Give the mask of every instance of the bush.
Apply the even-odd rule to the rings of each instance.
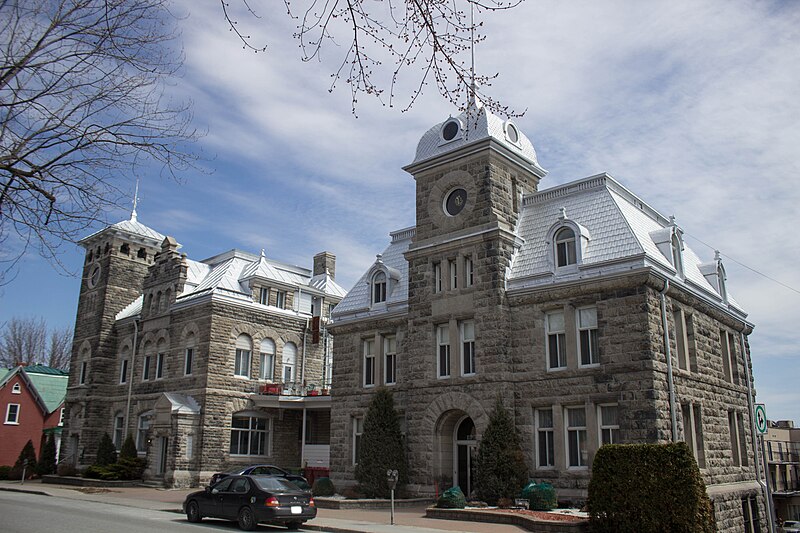
[[[11,472],[12,468],[11,466],[3,465],[4,466],[0,466],[0,480],[6,480],[10,479]]]
[[[11,471],[11,479],[21,479],[24,471],[26,479],[29,479],[35,474],[37,465],[35,452],[32,441],[30,439],[22,449]]]
[[[99,443],[96,458],[94,465],[97,466],[107,466],[117,462],[117,455],[116,448],[108,433],[104,433]]]
[[[597,533],[646,533],[668,531],[683,531],[697,533],[712,533],[716,529],[711,505],[699,469],[689,448],[684,442],[665,444],[607,445],[600,448],[595,456],[592,467],[592,476],[588,491],[588,507],[592,532]]]
[[[312,492],[313,496],[333,496],[335,493],[335,488],[333,483],[331,479],[326,477],[322,477],[315,480],[312,487]]]
[[[359,488],[368,498],[388,498],[390,494],[386,473],[389,469],[398,471],[397,489],[399,490],[408,480],[405,449],[397,414],[394,408],[392,393],[382,386],[376,391],[365,416],[358,460],[355,470],[355,476],[359,483]]]
[[[456,509],[463,509],[466,504],[466,500],[465,496],[459,487],[457,486],[446,490],[442,494],[438,499],[435,506],[439,508]]]
[[[138,454],[135,443],[131,434],[128,435],[124,442],[119,454],[119,459],[134,459],[138,458]]]
[[[54,436],[51,432],[47,438],[43,447],[42,448],[39,461],[37,465],[37,473],[40,475],[47,475],[55,473],[56,469],[56,448]]]
[[[475,473],[475,485],[478,498],[494,506],[500,498],[514,498],[524,486],[528,478],[528,472],[518,434],[512,419],[498,398],[494,409],[490,416],[488,424],[479,445]]]
[[[532,481],[522,490],[521,497],[529,501],[529,510],[549,511],[557,507],[557,498],[555,490],[551,484],[544,482],[538,484]]]

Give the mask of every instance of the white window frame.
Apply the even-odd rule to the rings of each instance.
[[[155,379],[159,380],[163,379],[164,375],[165,357],[165,352],[160,352],[156,354],[156,360]]]
[[[564,423],[566,460],[566,466],[568,470],[583,469],[588,469],[588,434],[586,406],[569,406],[564,408]],[[584,421],[583,425],[571,425],[570,416],[571,411],[583,411],[584,417]],[[575,447],[575,456],[577,460],[577,464],[572,464],[573,443]]]
[[[20,413],[21,409],[20,404],[14,403],[8,403],[7,407],[4,424],[9,425],[19,425]],[[12,408],[14,408],[13,411],[13,419],[12,416]]]
[[[361,440],[363,433],[363,428],[364,416],[357,416],[352,418],[352,465],[358,465],[358,457],[360,449]]]
[[[147,412],[140,415],[137,420],[137,425],[136,446],[138,454],[142,455],[146,454],[148,433],[152,425],[152,412]]]
[[[62,426],[64,425],[64,421],[65,409],[64,407],[61,407],[59,413],[59,421],[58,426]]]
[[[367,388],[375,387],[376,383],[376,363],[375,342],[375,338],[363,339],[363,364],[362,385]]]
[[[395,385],[397,382],[397,339],[396,335],[388,335],[384,337],[384,383],[387,385]]]
[[[460,355],[461,376],[472,376],[476,374],[475,363],[475,324],[474,320],[468,320],[460,323],[459,328],[461,350]],[[467,336],[467,330],[471,326],[471,336]]]
[[[117,450],[120,450],[123,444],[125,439],[124,434],[124,417],[121,413],[117,413],[114,418],[113,438],[113,442]]]
[[[555,371],[562,370],[567,368],[566,344],[566,333],[565,329],[566,323],[566,316],[564,310],[554,311],[545,313],[545,326],[546,362],[548,371]],[[556,347],[558,352],[556,356],[558,365],[554,367],[551,352],[551,336],[555,336]],[[554,329],[551,325],[551,318],[559,315],[561,316],[562,326],[560,329]]]
[[[557,269],[573,267],[577,264],[578,260],[577,246],[579,237],[575,229],[569,226],[562,226],[554,232],[554,263]],[[567,231],[571,232],[571,237],[561,238],[558,236]],[[564,259],[564,264],[561,264],[561,257],[560,250],[564,251],[563,257]]]
[[[129,359],[125,358],[121,360],[120,366],[120,370],[119,383],[123,384],[127,383],[128,377],[128,373]]]
[[[466,289],[466,287],[470,287],[474,285],[474,263],[471,256],[464,256],[464,273],[465,281],[464,285]]]
[[[282,357],[282,378],[285,383],[294,383],[296,377],[297,355],[297,347],[293,342],[288,342],[283,346]],[[293,350],[293,354],[289,352]],[[287,369],[289,373],[287,374]]]
[[[436,293],[440,293],[443,291],[442,276],[442,265],[440,261],[436,261],[433,265],[434,291],[432,292]]]
[[[265,287],[260,287],[259,292],[259,303],[262,305],[269,305],[269,288]]]
[[[286,300],[287,292],[282,290],[276,290],[276,307],[282,309],[286,309]]]
[[[457,259],[448,259],[449,284],[449,289],[454,290],[458,289],[458,269],[457,267],[458,263]]]
[[[388,279],[385,272],[379,271],[373,275],[372,292],[372,304],[374,305],[386,302],[387,297]]]
[[[605,444],[615,444],[619,443],[619,405],[615,403],[609,403],[607,404],[601,404],[597,405],[598,440],[598,445],[601,446]],[[608,408],[612,407],[616,409],[616,423],[606,423],[603,418],[604,408]],[[608,442],[605,442],[605,432],[608,432],[610,438]]]
[[[555,424],[554,411],[552,407],[535,408],[536,440],[536,463],[538,469],[555,469]],[[550,426],[543,425],[540,413],[544,411],[550,411]],[[542,453],[544,452],[547,457],[547,462],[542,462]]]
[[[579,366],[584,368],[591,367],[596,367],[600,365],[599,342],[599,333],[597,321],[597,308],[594,306],[589,306],[576,309],[575,315],[577,334],[577,345],[579,354],[578,361]],[[582,324],[583,311],[594,311],[594,324]],[[589,362],[584,362],[584,349],[583,338],[584,332],[588,337],[588,348],[589,352],[588,357]]]
[[[152,355],[148,354],[144,356],[143,362],[142,381],[148,381],[152,379],[151,377]]]
[[[12,394],[21,394],[21,386],[19,382],[17,382],[13,385],[12,390]]]
[[[437,379],[446,379],[451,377],[451,347],[449,337],[449,324],[442,324],[437,326],[436,333],[437,346],[436,355]]]
[[[190,346],[185,348],[184,365],[184,376],[189,376],[193,374],[194,366],[194,347]]]
[[[232,457],[268,457],[272,455],[272,418],[251,413],[242,414],[240,413],[232,415],[231,420],[231,426],[229,444],[229,455]],[[246,438],[247,453],[233,453],[234,435],[238,435],[237,449],[241,452],[241,447],[244,439]],[[259,449],[258,443],[256,443],[256,449],[253,454],[253,440],[254,436],[258,440],[260,435],[263,435],[263,449]],[[234,427],[234,420],[247,420],[247,427]],[[264,429],[257,426],[262,420],[264,423]],[[257,453],[260,451],[264,453]]]
[[[273,339],[269,338],[261,340],[260,351],[260,370],[259,379],[264,380],[274,380],[274,372],[276,356],[276,345]],[[270,343],[271,345],[271,352],[270,349]]]

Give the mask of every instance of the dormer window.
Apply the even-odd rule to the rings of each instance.
[[[378,272],[373,276],[372,293],[372,303],[375,304],[385,302],[387,295],[387,278],[385,272]]]
[[[21,388],[20,383],[15,383],[13,386],[12,390],[12,394],[21,394]]]
[[[570,227],[563,227],[555,234],[555,248],[556,266],[560,268],[571,265],[576,264],[577,260],[576,243],[576,238],[575,233]]]

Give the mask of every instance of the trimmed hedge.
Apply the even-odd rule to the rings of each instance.
[[[684,442],[657,445],[653,444],[611,445],[602,446],[595,456],[592,466],[592,475],[589,487],[588,506],[592,533],[652,533],[665,531],[695,533],[714,533],[715,525],[711,503],[698,467],[690,450]]]

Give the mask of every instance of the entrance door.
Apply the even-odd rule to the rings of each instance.
[[[474,473],[474,468],[477,452],[477,446],[474,422],[469,417],[465,417],[457,424],[454,437],[454,463],[453,482],[455,486],[459,486],[464,494],[469,499],[473,490],[472,484]]]
[[[164,436],[159,437],[159,447],[158,464],[157,475],[162,475],[166,472],[167,464],[168,441],[168,437]]]

